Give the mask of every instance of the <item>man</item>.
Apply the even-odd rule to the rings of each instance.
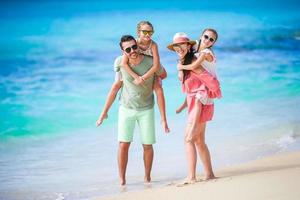
[[[107,113],[114,100],[116,95],[121,87],[120,103],[118,121],[118,139],[119,143],[118,160],[120,182],[121,186],[126,184],[126,170],[128,159],[128,153],[130,145],[133,139],[133,134],[136,122],[138,123],[140,130],[140,136],[143,147],[144,159],[145,175],[144,179],[146,183],[151,181],[151,171],[153,159],[153,145],[156,141],[155,137],[154,110],[154,97],[153,93],[154,75],[146,80],[143,80],[143,84],[137,85],[133,83],[133,78],[120,66],[122,62],[122,56],[116,58],[114,66],[117,73],[116,79],[108,95],[107,100],[102,113],[96,123],[98,127],[102,123],[103,119],[107,117]],[[147,72],[153,66],[153,58],[139,53],[137,52],[138,48],[135,38],[129,35],[126,35],[121,37],[120,46],[123,53],[129,60],[128,62],[133,71],[141,76]],[[161,77],[166,77],[166,71],[161,67],[156,74]]]

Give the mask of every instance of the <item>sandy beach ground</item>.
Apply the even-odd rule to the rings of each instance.
[[[300,151],[296,152],[280,154],[264,158],[247,163],[233,166],[222,169],[216,169],[215,174],[219,177],[218,179],[205,182],[199,182],[195,184],[178,187],[176,180],[175,182],[160,188],[150,188],[142,191],[130,192],[126,192],[114,196],[99,198],[96,200],[102,200],[106,199],[113,200],[136,200],[134,199],[153,200],[164,199],[181,200],[185,199],[192,200],[196,199],[221,200],[269,200],[300,200]]]

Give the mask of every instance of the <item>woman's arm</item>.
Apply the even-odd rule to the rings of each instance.
[[[176,111],[177,115],[179,113],[187,107],[187,102],[186,97],[184,102]]]
[[[158,51],[158,47],[156,43],[153,41],[152,40],[151,51],[152,49],[153,59],[153,65],[150,70],[145,73],[142,77],[145,81],[146,80],[149,78],[156,72],[160,69],[160,59]]]

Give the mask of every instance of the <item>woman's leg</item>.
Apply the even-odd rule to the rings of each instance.
[[[194,141],[198,151],[198,153],[200,157],[204,167],[205,178],[206,180],[215,178],[212,168],[210,153],[207,146],[205,142],[205,134],[206,122],[202,123],[200,123],[200,118],[203,111],[203,106],[204,106],[197,98],[195,101],[195,116],[193,126],[193,141]]]
[[[215,177],[212,168],[210,153],[208,148],[205,142],[205,133],[206,123],[204,122],[205,123],[200,123],[197,128],[199,132],[197,133],[195,138],[195,142],[198,152],[199,155],[203,164],[205,176],[205,180],[214,179]]]
[[[195,143],[197,136],[198,130],[198,126],[201,114],[201,110],[202,108],[200,103],[197,107],[197,102],[201,102],[194,98],[189,100],[190,106],[193,106],[193,110],[189,113],[189,122],[187,126],[185,137],[186,148],[188,163],[189,174],[188,179],[194,181],[196,180],[196,171],[197,157],[197,153]]]
[[[190,133],[191,129],[191,124],[188,124],[186,130],[185,136],[185,141],[186,153],[188,164],[188,176],[186,181],[189,182],[195,182],[196,180],[196,169],[197,157],[197,153],[194,141],[188,140],[186,138]]]
[[[170,132],[167,122],[166,114],[165,101],[164,94],[162,86],[160,82],[161,80],[160,78],[156,76],[155,78],[154,85],[154,90],[156,94],[157,100],[158,105],[161,117],[161,121],[163,128],[165,132],[166,133]]]

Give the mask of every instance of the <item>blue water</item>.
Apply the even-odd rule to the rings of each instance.
[[[137,22],[145,19],[152,22],[155,29],[154,40],[158,43],[161,61],[168,72],[168,77],[163,83],[167,104],[168,117],[171,130],[170,136],[164,135],[159,124],[159,116],[156,107],[157,131],[156,155],[153,170],[153,187],[158,187],[184,177],[186,173],[186,167],[183,142],[182,138],[186,119],[185,114],[175,115],[175,109],[184,100],[176,74],[176,56],[165,48],[176,31],[184,31],[196,40],[204,28],[213,27],[219,31],[219,39],[215,47],[218,63],[218,70],[224,97],[216,102],[214,120],[207,125],[207,142],[210,148],[214,166],[217,168],[282,152],[300,150],[300,15],[298,11],[300,6],[297,1],[276,1],[260,2],[248,1],[239,6],[235,1],[223,1],[215,3],[201,3],[194,1],[182,5],[182,1],[162,2],[154,1],[147,5],[135,2],[116,1],[109,3],[100,1],[80,2],[67,1],[63,2],[45,1],[38,3],[33,1],[25,2],[17,1],[1,2],[0,11],[0,147],[0,199],[86,199],[119,193],[116,157],[117,153],[116,126],[118,102],[114,104],[109,113],[109,118],[99,129],[94,126],[114,78],[113,65],[114,58],[120,54],[118,43],[122,34],[135,34]],[[140,140],[136,136],[130,151],[128,171],[128,191],[143,189],[143,167]],[[199,166],[199,174],[203,170]]]

